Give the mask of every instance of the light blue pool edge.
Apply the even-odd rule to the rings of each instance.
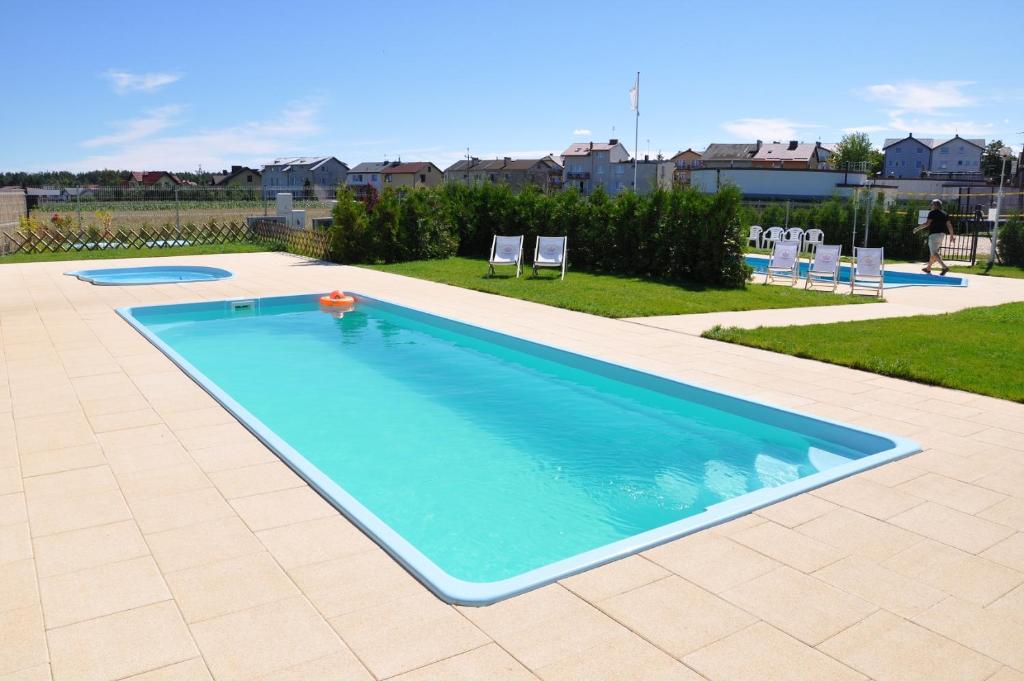
[[[876,436],[893,442],[892,448],[776,487],[762,488],[708,507],[702,513],[610,543],[507,579],[491,582],[472,582],[452,577],[326,475],[134,317],[133,310],[177,306],[173,304],[119,307],[115,311],[209,394],[335,508],[364,532],[436,595],[446,602],[469,606],[484,606],[725,522],[829,483],[921,451],[921,447],[912,440],[776,406],[754,399],[684,381],[547,343],[540,343],[475,324],[434,314],[420,309],[351,291],[345,291],[346,295],[404,308],[431,317],[472,327],[521,342],[555,350],[734,399],[771,410],[785,412],[823,423]],[[272,297],[276,299],[317,300],[325,292]],[[225,303],[254,300],[248,297],[210,301],[196,301],[181,304]]]

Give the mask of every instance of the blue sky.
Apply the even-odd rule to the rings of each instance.
[[[13,2],[5,5],[0,41],[9,57],[0,76],[0,170],[123,168],[127,169],[218,170],[234,163],[257,165],[287,155],[333,155],[350,164],[379,159],[431,160],[443,167],[467,153],[482,157],[557,154],[574,141],[617,137],[633,148],[633,117],[627,94],[637,70],[641,72],[639,152],[655,155],[716,142],[790,139],[836,141],[848,130],[868,131],[877,144],[891,135],[999,137],[1019,150],[1024,134],[1024,86],[1018,37],[1024,21],[1023,2],[837,2],[533,2],[287,2],[137,4],[69,2]]]

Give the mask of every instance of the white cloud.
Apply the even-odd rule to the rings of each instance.
[[[723,123],[721,127],[737,138],[748,140],[756,139],[767,140],[787,140],[800,139],[799,130],[821,127],[814,124],[806,124],[794,122],[787,119],[765,118],[746,118]]]
[[[573,130],[573,135],[583,136],[587,136],[592,134],[590,129],[582,128],[578,128]]]
[[[897,113],[911,112],[930,113],[940,112],[944,109],[969,107],[977,104],[978,100],[962,91],[974,83],[970,81],[936,81],[932,82],[914,81],[907,81],[899,83],[886,83],[867,86],[865,93],[868,98],[886,103],[894,107]]]
[[[116,132],[81,141],[81,146],[92,148],[119,145],[149,137],[175,124],[178,116],[184,107],[177,105],[171,105],[149,110],[145,117],[119,122],[115,125],[120,129]]]
[[[114,91],[119,94],[124,94],[130,92],[143,92],[150,93],[181,79],[181,74],[165,73],[154,73],[134,74],[126,71],[112,70],[107,71],[104,75],[112,84]]]
[[[843,128],[842,131],[847,134],[858,133],[870,133],[887,131],[893,129],[888,125],[861,125],[863,126],[858,126]]]
[[[290,104],[282,111],[266,120],[248,122],[233,126],[201,130],[174,135],[158,135],[159,129],[143,135],[145,126],[85,141],[91,146],[111,146],[110,152],[58,163],[54,166],[74,171],[101,168],[186,170],[201,165],[205,168],[226,168],[232,164],[261,165],[277,157],[310,153],[332,153],[328,150],[305,148],[302,143],[323,130],[317,120],[319,103],[307,101]]]
[[[991,123],[984,123],[968,120],[952,120],[945,118],[905,118],[897,112],[892,112],[890,119],[891,129],[905,134],[912,132],[917,136],[925,137],[929,136],[944,137],[951,137],[957,134],[964,137],[973,136],[988,136],[996,127]]]

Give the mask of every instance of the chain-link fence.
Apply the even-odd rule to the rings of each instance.
[[[247,217],[273,215],[275,211],[274,196],[266,195],[260,189],[182,186],[162,188],[130,188],[126,187],[74,188],[58,190],[31,198],[30,215],[37,223],[73,226],[77,229],[98,228],[111,225],[123,228],[149,229],[170,226],[178,228],[190,224],[202,224],[211,222],[244,221]],[[315,218],[330,217],[331,203],[311,192],[301,192],[295,192],[292,208],[305,210],[308,224]]]

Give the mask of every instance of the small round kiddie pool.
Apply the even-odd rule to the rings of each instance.
[[[170,266],[157,266],[97,269],[73,271],[64,274],[98,285],[140,285],[211,281],[232,277],[232,272],[220,268],[196,266],[172,265]]]

